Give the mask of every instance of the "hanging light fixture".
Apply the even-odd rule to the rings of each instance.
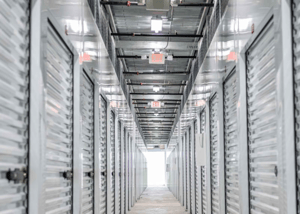
[[[155,33],[157,33],[161,31],[162,31],[162,19],[157,17],[155,17],[151,19],[151,31],[155,31]]]

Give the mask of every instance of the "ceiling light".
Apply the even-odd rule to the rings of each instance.
[[[156,113],[153,115],[157,116],[160,114]]]
[[[159,18],[155,17],[157,18],[152,18],[151,21],[151,31],[155,31],[155,33],[157,33],[161,31],[162,31],[162,20],[163,19]]]
[[[161,88],[157,86],[153,86],[153,90],[154,92],[158,92],[160,89]]]

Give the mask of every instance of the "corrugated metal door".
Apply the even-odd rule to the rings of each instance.
[[[219,180],[218,182],[219,176],[219,156],[218,135],[218,126],[217,128],[218,120],[218,96],[216,93],[213,98],[210,101],[209,108],[210,106],[210,152],[211,157],[210,155],[211,164],[210,162],[211,172],[211,204],[212,208],[211,210],[212,214],[217,213],[219,213]]]
[[[26,213],[27,205],[27,197],[28,189],[26,177],[24,172],[28,171],[28,129],[29,75],[29,4],[27,0],[21,1],[0,1],[0,137],[0,202],[0,213]],[[15,179],[13,175],[20,174],[20,179]]]
[[[118,173],[119,179],[119,183],[118,187],[119,185],[118,193],[119,197],[117,198],[119,198],[118,205],[119,209],[119,213],[121,213],[121,181],[122,183],[121,176],[121,169],[122,165],[121,152],[121,123],[122,122],[118,121],[118,151],[119,161],[118,165],[119,169],[119,175]]]
[[[299,64],[300,56],[299,52],[300,40],[299,41],[300,23],[299,25],[300,16],[299,12],[300,2],[297,0],[293,0],[294,5],[293,6],[293,45],[294,73],[294,86],[295,104],[294,106],[295,110],[294,115],[295,113],[295,124],[296,146],[296,154],[297,160],[299,160],[300,158],[300,116],[299,118],[300,112],[300,107],[299,103],[300,99],[300,89],[299,91],[300,83],[300,69]],[[297,213],[299,214],[300,212],[300,162],[298,161],[297,162],[297,173],[296,171],[297,179],[297,194],[298,206]]]
[[[194,168],[193,170],[192,150],[192,132],[191,127],[188,128],[189,142],[189,170],[190,176],[189,174],[190,184],[190,213],[193,213],[194,206],[193,203],[193,191],[194,187],[193,180],[193,174]]]
[[[237,76],[235,71],[233,71],[224,83],[223,88],[224,86],[224,106],[224,133],[225,155],[225,190],[226,198],[225,196],[226,205],[226,209],[227,213],[239,213],[239,190],[238,167],[238,152],[237,129]]]
[[[72,54],[67,48],[50,24],[48,26],[46,52],[46,63],[45,67],[47,88],[46,95],[46,139],[46,146],[45,150],[46,154],[45,171],[45,179],[44,183],[45,193],[45,213],[72,213],[73,165],[73,58]]]
[[[110,121],[110,137],[111,137],[110,141],[111,145],[111,157],[110,155],[111,171],[112,174],[111,179],[112,179],[111,182],[110,190],[111,192],[111,213],[114,213],[115,211],[115,116],[113,112],[111,110]]]
[[[206,171],[205,166],[201,166],[201,190],[202,196],[201,194],[202,206],[202,214],[206,214],[207,213],[206,208],[207,204],[206,189]],[[200,133],[205,133],[206,119],[206,109],[203,109],[200,114]]]
[[[83,170],[83,180],[82,203],[82,214],[90,213],[92,214],[94,209],[93,203],[94,199],[94,85],[86,74],[82,71],[81,78],[81,105],[82,127],[82,138]]]
[[[199,194],[198,190],[199,186],[199,179],[197,163],[196,158],[196,137],[194,137],[194,158],[195,176],[194,174],[195,178],[195,213],[197,214],[199,211],[199,204],[198,202],[199,198]],[[198,133],[198,127],[197,120],[195,120],[194,123],[194,127],[195,133],[193,133],[194,135]]]
[[[275,51],[274,29],[274,25],[271,21],[263,30],[255,41],[247,51],[247,94],[248,128],[249,174],[250,208],[251,213],[279,213],[279,196],[277,170],[277,143],[276,92]]]
[[[126,172],[126,168],[127,164],[126,165],[127,157],[126,158],[127,150],[127,145],[126,130],[124,127],[124,135],[122,136],[124,140],[124,151],[122,163],[123,163],[123,169],[124,173],[123,174],[123,178],[122,183],[123,181],[124,190],[123,201],[124,207],[125,213],[127,208],[126,202],[127,190],[126,179],[127,181],[126,174],[127,176]]]
[[[185,171],[186,179],[186,209],[188,209],[189,198],[188,194],[189,188],[189,184],[188,180],[189,178],[188,169],[189,165],[188,152],[189,152],[188,148],[187,135],[187,131],[185,134],[185,165],[186,173]]]
[[[107,104],[103,97],[101,95],[100,98],[100,120],[99,118],[100,124],[100,134],[101,160],[101,180],[100,207],[100,213],[103,214],[107,214],[107,164]]]

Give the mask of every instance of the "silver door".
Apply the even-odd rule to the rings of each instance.
[[[115,116],[113,112],[111,110],[110,119],[110,137],[111,151],[110,149],[111,155],[110,155],[111,173],[112,173],[111,180],[110,189],[107,191],[111,191],[111,213],[114,213],[115,211],[115,174]]]
[[[119,186],[118,184],[119,189],[117,190],[119,197],[118,195],[119,202],[118,200],[117,205],[119,208],[119,213],[121,213],[121,181],[122,183],[121,178],[121,169],[122,165],[121,152],[121,123],[122,122],[118,121],[118,141],[117,139],[118,145],[118,152],[119,160],[118,158],[119,162],[118,161],[119,174],[116,176],[119,176]]]
[[[27,208],[28,186],[26,173],[28,169],[28,118],[29,114],[28,110],[29,94],[29,3],[27,0],[19,1],[0,1],[0,213],[14,213],[16,214],[27,213]],[[15,178],[13,175],[18,175],[21,177]]]
[[[294,110],[295,120],[295,125],[296,147],[296,157],[299,161],[300,157],[300,130],[299,132],[300,126],[300,116],[299,118],[300,112],[300,93],[299,89],[300,85],[300,74],[299,61],[300,57],[299,50],[300,43],[299,36],[300,27],[299,23],[300,15],[298,11],[299,11],[300,2],[296,0],[293,0],[294,5],[293,6],[293,40],[294,44],[293,45],[294,73],[294,91],[295,101],[294,99],[295,105],[294,104],[295,112]],[[297,162],[296,176],[297,180],[297,194],[298,206],[297,213],[299,214],[300,212],[300,162],[298,161]]]
[[[188,147],[189,149],[187,139],[188,139],[187,137],[187,133],[185,133],[185,167],[186,173],[185,171],[186,179],[186,204],[185,206],[187,210],[189,206],[188,203],[189,205],[189,198],[188,194],[189,190],[189,172],[188,174],[189,170],[188,169],[189,165],[189,161],[188,156],[189,158],[188,151],[189,153]]]
[[[223,85],[224,91],[223,89],[224,115],[224,133],[225,155],[225,190],[226,198],[225,196],[226,206],[226,213],[239,213],[239,189],[238,166],[238,152],[237,129],[237,76],[235,71],[228,76]]]
[[[195,183],[194,181],[195,185],[195,213],[197,214],[199,211],[199,202],[198,204],[199,196],[199,191],[198,193],[199,185],[199,178],[197,166],[196,159],[196,139],[194,136],[194,171]],[[195,136],[196,133],[198,133],[198,127],[197,120],[195,120],[194,123],[194,131],[193,135]]]
[[[218,126],[217,128],[218,120],[218,96],[216,93],[213,98],[210,101],[210,132],[210,155],[211,181],[211,210],[212,214],[217,213],[219,213],[219,177],[218,179],[219,173],[219,158],[218,137]]]
[[[278,159],[277,154],[277,140],[276,95],[276,82],[275,61],[274,57],[275,53],[274,25],[271,21],[262,31],[248,50],[246,54],[247,60],[247,90],[248,134],[249,182],[250,209],[251,213],[279,213],[279,196],[277,170]]]
[[[193,158],[192,150],[193,152],[192,147],[192,128],[190,127],[188,128],[189,142],[189,171],[190,193],[190,213],[193,213],[193,197],[194,199],[193,191],[194,187],[193,180],[193,171],[194,171],[193,167],[193,163],[192,163],[193,161],[192,156]]]
[[[94,202],[94,86],[92,82],[83,70],[81,74],[81,86],[80,90],[81,102],[82,132],[81,138],[82,142],[82,149],[83,179],[82,202],[82,208],[81,212],[84,214],[88,213],[91,214],[93,213],[94,207],[93,200]]]
[[[99,118],[100,126],[99,124],[100,130],[100,144],[101,154],[100,152],[101,160],[101,183],[100,204],[100,213],[103,214],[107,214],[107,163],[107,104],[103,97],[101,95],[100,98],[100,120]]]
[[[44,185],[45,213],[72,213],[73,183],[73,112],[73,58],[72,54],[49,23],[47,30],[47,38],[45,68],[47,89],[46,94],[46,146],[45,151],[46,155],[45,170],[44,179],[45,177]]]
[[[127,141],[126,134],[127,136],[126,130],[124,127],[123,132],[124,133],[122,137],[123,137],[124,141],[124,148],[122,161],[123,167],[122,165],[123,169],[123,172],[122,179],[123,177],[122,181],[124,188],[123,203],[125,212],[126,214],[127,208],[126,201],[127,189],[126,180],[127,182],[126,174],[127,176],[126,171],[126,166],[127,166],[126,162],[127,158],[126,159],[127,149]]]
[[[202,214],[206,214],[207,213],[206,209],[207,205],[206,190],[206,173],[205,166],[201,166],[201,194],[202,208]],[[206,119],[206,109],[203,109],[200,114],[200,133],[204,134],[205,133]]]

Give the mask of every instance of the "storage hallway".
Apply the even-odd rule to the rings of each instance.
[[[294,0],[37,0],[0,0],[0,214],[212,214],[300,214],[300,0]],[[150,178],[163,178],[163,185],[152,185]]]

